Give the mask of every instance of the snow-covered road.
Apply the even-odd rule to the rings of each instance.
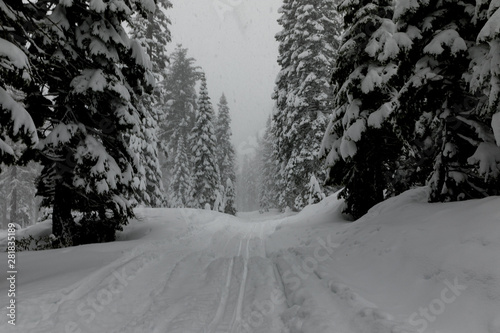
[[[137,211],[138,219],[126,227],[116,242],[36,252],[21,252],[17,254],[16,326],[9,325],[5,316],[0,322],[0,333],[328,333],[500,333],[500,322],[498,318],[500,282],[498,208],[499,197],[464,203],[433,205],[425,203],[425,189],[417,189],[373,208],[365,217],[355,223],[347,223],[340,213],[342,202],[332,197],[317,205],[307,207],[299,214],[268,214],[248,213],[235,217],[210,211],[187,209],[143,209]],[[6,309],[8,284],[5,278],[0,281],[0,305]],[[50,224],[40,223],[31,229],[37,236],[50,232]]]
[[[175,255],[168,254],[171,243],[162,249],[156,246],[156,250],[167,254],[160,256],[156,262],[141,273],[147,279],[137,278],[137,285],[132,285],[130,289],[141,290],[141,294],[132,296],[116,306],[126,309],[136,302],[143,305],[135,311],[117,329],[115,320],[111,320],[112,332],[211,332],[280,332],[282,324],[279,319],[280,312],[276,311],[274,316],[260,322],[257,330],[248,325],[253,324],[249,315],[252,311],[252,305],[269,300],[270,292],[278,288],[279,284],[275,277],[273,262],[266,256],[265,243],[265,236],[273,230],[272,225],[265,223],[244,223],[222,217],[203,228],[194,232],[179,242]]]
[[[83,260],[93,248],[104,255],[112,256],[104,266],[93,271],[80,267],[81,275],[75,278],[68,272],[53,276],[60,288],[45,291],[28,282],[28,289],[20,290],[17,329],[27,332],[209,332],[280,332],[284,329],[280,316],[285,306],[283,295],[276,292],[281,290],[282,283],[276,275],[276,267],[266,254],[266,237],[273,232],[278,222],[262,220],[247,221],[221,214],[190,210],[146,210],[138,212],[145,224],[138,222],[126,229],[122,237],[123,242],[85,246],[72,249],[49,251],[44,252],[47,256],[61,252],[74,253],[61,259],[61,266],[78,267],[78,261]],[[272,310],[267,308],[270,301],[274,301]],[[27,272],[34,267],[26,267]]]

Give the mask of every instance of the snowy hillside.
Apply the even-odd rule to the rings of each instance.
[[[331,333],[500,333],[500,216],[498,209],[500,197],[458,203],[426,204],[427,188],[418,188],[380,204],[355,223],[346,222],[340,213],[343,203],[332,196],[296,215],[245,213],[235,217],[208,211],[185,209],[143,209],[137,211],[138,219],[125,228],[115,243],[88,245],[57,250],[18,253],[17,325],[13,327],[2,320],[0,332],[149,332],[188,333],[192,332]],[[8,285],[5,276],[0,283],[1,306],[5,308]],[[51,226],[41,224],[31,229],[40,234]],[[5,252],[2,261],[7,262]]]

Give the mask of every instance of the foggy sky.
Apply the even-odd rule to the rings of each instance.
[[[222,92],[226,95],[231,112],[232,120],[233,141],[237,146],[248,137],[254,135],[262,128],[271,112],[274,104],[271,96],[279,69],[277,62],[278,46],[274,36],[281,29],[277,21],[279,16],[278,10],[282,3],[282,0],[171,0],[174,7],[166,12],[171,21],[172,42],[166,47],[170,53],[179,43],[188,49],[188,55],[196,59],[196,64],[202,67],[206,74],[209,93],[215,110]]]

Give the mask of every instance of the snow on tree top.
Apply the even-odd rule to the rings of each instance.
[[[477,38],[477,41],[480,42],[488,41],[489,40],[500,33],[500,9],[497,9],[494,13],[488,20],[487,22],[481,30]]]
[[[0,104],[3,109],[10,111],[11,115],[10,119],[13,121],[13,131],[14,137],[21,131],[30,136],[30,141],[34,144],[38,143],[38,138],[35,126],[31,117],[28,112],[7,93],[7,91],[0,87]]]
[[[377,128],[381,128],[382,125],[392,112],[393,108],[392,109],[392,104],[393,103],[390,102],[383,104],[378,110],[370,114],[369,118],[368,119],[368,126],[370,127]]]
[[[14,156],[15,154],[12,148],[0,138],[0,152],[6,153],[8,155]]]
[[[430,0],[400,0],[396,2],[396,4],[394,12],[394,21],[398,21],[401,17],[403,15],[407,12],[410,11],[410,12],[414,12],[422,5],[426,6],[429,4]]]
[[[124,100],[129,101],[130,101],[131,97],[129,92],[127,88],[121,83],[120,82],[116,82],[116,83],[111,84],[111,90],[112,90],[118,93]]]
[[[9,7],[8,8],[4,2],[5,1],[0,1],[0,11],[2,11],[7,17],[13,21],[16,21],[17,19],[16,15],[13,12]],[[25,16],[23,15],[22,15],[23,17]],[[4,26],[3,28],[5,28]]]
[[[64,144],[70,141],[77,131],[78,131],[79,127],[77,124],[69,124],[59,123],[41,143],[41,147],[38,148],[43,150],[46,145],[55,145],[53,146]]]
[[[156,9],[156,5],[154,1],[155,0],[140,0],[141,5],[148,11],[154,13]]]
[[[91,37],[91,41],[89,46],[90,52],[93,55],[102,55],[114,62],[118,62],[119,61],[119,57],[117,52],[115,48],[111,46],[108,48],[106,44],[103,43],[101,39],[95,37]]]
[[[137,64],[144,67],[148,70],[152,70],[152,66],[151,61],[149,56],[145,51],[145,49],[141,46],[140,42],[136,40],[132,40],[131,43],[132,55],[135,59]]]
[[[91,9],[97,12],[97,13],[101,13],[105,11],[107,6],[103,1],[104,0],[91,0],[89,4],[90,9]]]
[[[366,129],[366,123],[365,119],[360,118],[358,119],[357,119],[355,123],[350,126],[349,127],[344,135],[353,141],[356,142],[360,141],[362,134]]]
[[[347,139],[343,139],[341,142],[340,147],[340,152],[343,159],[345,160],[356,155],[357,152],[357,148],[356,143],[352,141]]]
[[[24,52],[12,43],[4,39],[0,38],[0,58],[1,62],[0,63],[3,67],[7,67],[9,69],[13,69],[9,67],[9,63],[18,69],[25,69],[29,68],[29,62],[27,57]],[[1,57],[7,58],[10,61],[6,62]]]
[[[113,0],[108,3],[108,9],[114,12],[119,12],[119,11],[123,12],[127,15],[131,15],[132,13],[132,11],[129,6],[127,6],[123,0]]]
[[[122,45],[126,47],[130,47],[130,40],[126,34],[120,33],[117,32],[114,26],[107,25],[105,21],[98,21],[93,24],[92,29],[93,34],[99,36],[103,41],[107,43],[110,39],[116,43]]]
[[[487,175],[497,177],[500,173],[498,166],[500,162],[500,148],[496,144],[487,142],[482,142],[477,149],[473,156],[468,159],[468,164],[474,164],[479,163],[479,173],[482,175]]]
[[[99,91],[102,92],[107,85],[107,81],[101,69],[86,69],[82,71],[82,75],[76,77],[72,80],[71,85],[76,93],[84,93],[87,89],[91,89],[95,91]]]
[[[443,45],[450,47],[452,54],[456,54],[461,51],[466,51],[467,49],[466,43],[456,30],[451,29],[447,29],[438,33],[430,43],[424,48],[424,52],[429,54],[440,55],[444,50]]]

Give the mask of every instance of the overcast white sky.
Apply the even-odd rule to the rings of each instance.
[[[271,96],[279,69],[277,62],[278,46],[274,36],[280,29],[277,20],[279,16],[278,10],[283,0],[171,0],[174,7],[167,12],[171,20],[172,43],[167,47],[170,52],[180,43],[189,50],[189,54],[206,73],[209,93],[215,109],[223,91],[226,95],[231,111],[234,144],[238,145],[249,136],[253,135],[264,126],[268,116],[271,112],[274,104]]]

